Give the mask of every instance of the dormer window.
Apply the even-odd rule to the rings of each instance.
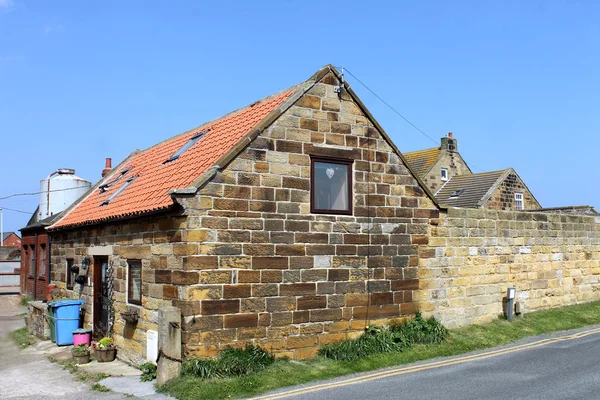
[[[210,131],[210,129],[207,129],[194,135],[175,153],[164,162],[164,164],[166,164],[176,160],[184,153],[203,137],[204,135]]]
[[[129,172],[130,172],[132,168],[127,168],[122,171],[112,180],[100,186],[99,187],[100,193],[103,193],[107,191],[107,189],[114,185],[116,183],[124,176]]]
[[[107,199],[101,204],[101,206],[105,206],[107,205],[113,200],[131,184],[137,177],[138,176],[134,176],[134,177],[129,178],[126,182]]]
[[[448,169],[446,168],[441,168],[441,172],[440,176],[442,181],[447,181],[448,179]]]

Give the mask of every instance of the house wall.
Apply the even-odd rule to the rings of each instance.
[[[45,300],[48,288],[48,278],[47,274],[50,257],[48,251],[48,237],[44,230],[40,231],[31,231],[23,232],[23,236],[21,240],[21,272],[20,281],[22,294],[26,294],[30,298],[36,300]],[[46,251],[45,263],[41,253]],[[34,259],[31,258],[32,250],[34,253]]]
[[[227,346],[239,346],[251,341],[281,356],[304,358],[313,356],[321,345],[360,335],[367,324],[413,314],[413,293],[417,286],[418,245],[427,242],[427,228],[430,218],[438,217],[438,212],[390,146],[352,100],[346,96],[341,101],[333,90],[338,81],[329,74],[296,103],[194,197],[178,198],[189,216],[185,238],[189,246],[183,259],[183,272],[167,269],[155,270],[164,280],[183,279],[187,285],[181,287],[181,300],[176,301],[184,316],[183,332],[184,352],[187,357],[211,356]],[[350,216],[311,214],[309,200],[311,155],[336,157],[354,160],[354,213]]]
[[[21,241],[21,239],[14,233],[9,236],[3,241],[3,246],[7,246],[20,247]]]
[[[422,179],[426,185],[434,194],[443,186],[446,181],[441,181],[441,168],[448,168],[448,179],[458,175],[471,174],[471,172],[466,164],[458,152],[441,150],[440,157],[431,169]]]
[[[72,290],[66,290],[66,260],[71,257],[76,265],[80,265],[87,256],[92,261],[87,275],[88,279],[81,293],[81,298],[84,302],[86,328],[93,328],[93,295],[94,257],[106,255],[113,267],[114,285],[114,321],[113,336],[118,349],[118,357],[140,365],[146,361],[146,336],[148,330],[157,331],[158,309],[172,305],[172,300],[178,298],[181,286],[184,282],[178,278],[182,268],[182,253],[188,246],[182,242],[182,233],[185,226],[185,218],[176,213],[166,213],[162,216],[148,217],[115,224],[86,227],[74,230],[51,232],[52,244],[52,265],[51,270],[52,282],[65,289],[68,297],[79,298],[80,285],[75,284]],[[142,260],[142,307],[127,303],[127,260]],[[119,313],[128,310],[137,311],[140,317],[137,323],[126,323]],[[166,282],[159,271],[167,269],[177,271],[172,279]]]
[[[547,214],[528,212],[509,212],[452,208],[430,227],[430,241],[421,247],[418,277],[420,281],[420,290],[415,295],[419,309],[440,319],[445,324],[451,327],[469,324],[490,322],[502,314],[502,299],[508,287],[517,287],[517,299],[525,312],[573,304],[600,299],[600,217]]]
[[[524,183],[519,178],[516,174],[512,173],[507,176],[507,177],[497,188],[487,201],[485,203],[483,208],[492,210],[505,211],[516,211],[515,200],[515,193],[523,193],[524,203],[524,210],[533,210],[542,208],[540,205],[535,199]]]

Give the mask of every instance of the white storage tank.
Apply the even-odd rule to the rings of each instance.
[[[91,182],[75,176],[75,169],[62,168],[57,170],[44,179],[40,181],[40,203],[39,207],[38,220],[41,220],[58,213],[64,210],[85,193],[91,186]]]

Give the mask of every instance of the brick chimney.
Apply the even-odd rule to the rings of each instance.
[[[441,149],[442,151],[446,150],[451,152],[458,151],[457,140],[453,137],[453,133],[449,132],[447,136],[441,138]]]
[[[102,177],[106,176],[112,169],[112,162],[111,158],[106,158],[105,164],[105,168],[102,171]]]

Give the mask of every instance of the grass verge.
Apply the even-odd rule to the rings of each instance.
[[[26,328],[20,328],[10,333],[10,335],[14,342],[22,349],[23,349],[35,343],[38,340],[28,332]]]
[[[402,352],[392,352],[372,355],[352,362],[333,360],[320,357],[308,361],[278,360],[261,372],[241,377],[205,380],[189,376],[181,376],[159,390],[182,400],[202,398],[224,399],[254,396],[274,389],[361,372],[419,361],[439,357],[450,356],[511,343],[522,338],[559,331],[579,328],[589,325],[600,324],[600,301],[531,313],[512,321],[498,320],[486,325],[472,326],[451,330],[446,340],[438,344],[416,345]]]

